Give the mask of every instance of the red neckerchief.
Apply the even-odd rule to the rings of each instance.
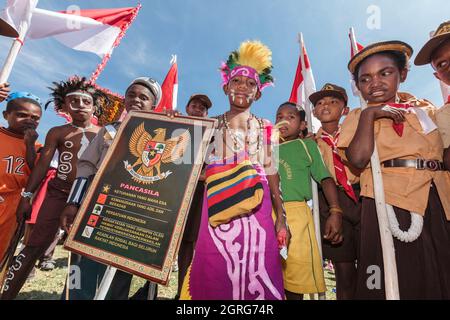
[[[450,104],[450,95],[449,95],[447,100],[447,104]]]
[[[357,203],[357,199],[353,189],[348,179],[346,171],[342,159],[338,153],[337,149],[337,145],[340,134],[340,126],[338,130],[334,137],[323,130],[321,137],[321,139],[331,147],[333,155],[333,161],[335,172],[336,179],[339,184],[343,187],[346,194]]]
[[[414,107],[409,104],[403,103],[388,103],[387,105],[394,108],[402,109],[406,109],[406,110],[412,107]],[[401,123],[397,124],[393,123],[393,128],[396,133],[401,137],[403,133],[404,125],[405,124]]]

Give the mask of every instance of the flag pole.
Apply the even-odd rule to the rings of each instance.
[[[320,221],[319,201],[318,194],[318,187],[316,181],[311,177],[312,187],[313,211],[313,215],[316,237],[317,242],[319,250],[321,265],[323,265],[322,240],[321,236]],[[302,69],[302,73],[304,84],[306,80],[306,66],[304,54],[304,43],[303,34],[299,32],[298,36],[298,40],[300,45],[300,58]],[[305,109],[308,131],[312,133],[313,129],[312,124],[312,110],[311,103],[308,97],[305,97]],[[319,300],[325,300],[325,293],[319,293]],[[323,267],[322,270],[323,273]]]
[[[379,157],[376,142],[375,140],[374,146],[374,150],[370,160],[373,178],[374,192],[380,235],[383,259],[385,286],[386,300],[399,300],[398,278],[395,254],[395,249],[392,234],[389,227],[388,215],[387,214],[385,197]],[[350,27],[350,32],[351,44],[354,49],[355,54],[358,50],[355,36],[354,29]],[[362,96],[361,92],[358,89],[358,94],[362,110],[367,109],[367,102]]]
[[[108,292],[115,275],[117,270],[117,268],[110,266],[108,266],[103,277],[96,294],[94,298],[94,300],[105,300],[105,298]]]
[[[177,82],[174,86],[173,89],[172,104],[172,108],[173,110],[177,110],[177,105],[178,87],[178,80]],[[177,63],[177,55],[172,55],[172,58],[170,62],[171,66]]]
[[[7,82],[12,70],[12,68],[20,51],[20,50],[24,43],[24,40],[29,28],[29,21],[23,20],[19,26],[19,35],[13,42],[1,71],[0,72],[0,84]]]

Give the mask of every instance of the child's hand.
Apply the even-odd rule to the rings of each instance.
[[[68,234],[70,230],[71,225],[72,225],[78,211],[78,207],[73,205],[69,205],[64,208],[64,209],[61,215],[60,220],[60,228],[61,228]]]
[[[327,220],[325,226],[324,238],[330,241],[333,245],[341,243],[343,241],[342,228],[342,214],[330,214],[330,215]]]
[[[287,226],[285,217],[281,218],[277,218],[276,223],[276,230],[278,245],[279,248],[282,248],[284,246],[288,246],[290,241],[291,235],[289,230]]]
[[[35,129],[31,128],[24,130],[24,140],[27,145],[35,146],[34,145],[38,137],[38,134]]]
[[[404,115],[408,112],[404,109],[396,108],[395,109],[391,108],[385,108],[385,106],[378,106],[374,107],[370,107],[364,110],[363,113],[371,113],[376,121],[376,119],[384,118],[388,118],[393,120],[395,124],[398,124],[403,122],[406,120]]]
[[[8,96],[10,91],[9,84],[10,83],[4,83],[0,84],[0,102],[4,101]]]
[[[18,207],[16,211],[16,219],[18,224],[20,224],[23,220],[27,220],[30,218],[32,209],[31,203],[29,198],[26,198],[22,197],[19,203]]]
[[[181,115],[179,114],[181,113],[176,110],[168,110],[165,108],[164,107],[163,112],[164,114],[172,119],[175,117]]]

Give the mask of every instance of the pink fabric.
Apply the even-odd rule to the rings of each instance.
[[[42,204],[45,198],[47,191],[47,187],[49,182],[56,177],[56,171],[58,171],[54,168],[50,168],[47,172],[46,176],[40,187],[34,199],[32,206],[32,209],[31,218],[25,222],[28,224],[35,224],[37,219],[38,214],[40,210]]]
[[[257,82],[258,89],[261,91],[268,86],[272,85],[271,81],[263,84],[261,84],[258,72],[254,69],[250,67],[246,66],[237,66],[231,70],[230,69],[223,61],[221,67],[222,80],[222,84],[223,86],[228,84],[231,79],[237,76],[244,76],[254,80]]]

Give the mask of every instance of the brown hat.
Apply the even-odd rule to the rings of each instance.
[[[433,33],[432,38],[428,40],[428,41],[422,48],[417,55],[414,62],[418,66],[427,64],[431,62],[431,57],[434,51],[445,41],[450,38],[450,21],[447,21],[441,24],[440,24],[436,31]]]
[[[339,86],[332,84],[328,83],[323,86],[321,90],[314,93],[309,96],[309,100],[313,103],[314,107],[318,101],[323,98],[329,96],[333,96],[343,100],[346,105],[348,101],[348,97],[345,89]]]
[[[380,52],[387,51],[393,51],[400,52],[406,55],[408,61],[411,56],[413,55],[413,50],[411,46],[404,42],[400,41],[386,41],[384,42],[380,42],[372,44],[366,47],[353,56],[348,65],[348,68],[351,73],[354,73],[356,68],[363,60],[372,55]]]
[[[208,97],[207,95],[203,94],[194,94],[189,98],[188,102],[186,106],[188,106],[192,100],[196,99],[202,102],[206,107],[208,109],[212,106],[212,102],[211,101]]]
[[[1,36],[12,37],[16,38],[20,36],[19,35],[16,29],[4,20],[0,18],[0,34]]]

